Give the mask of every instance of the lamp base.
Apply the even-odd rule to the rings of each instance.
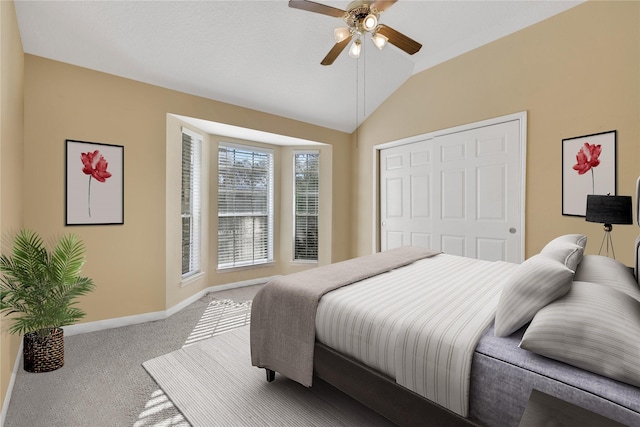
[[[604,224],[604,234],[600,247],[598,254],[599,256],[601,253],[606,241],[606,256],[609,257],[609,248],[611,248],[612,256],[613,254],[613,259],[615,259],[615,252],[613,247],[612,236],[611,238],[612,225],[610,224]]]

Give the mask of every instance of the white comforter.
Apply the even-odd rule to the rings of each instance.
[[[463,416],[467,416],[470,369],[474,349],[483,332],[493,319],[501,290],[500,281],[515,268],[517,264],[484,261],[443,254],[404,267],[328,293],[320,300],[316,317],[316,338],[321,342],[392,377],[401,385]]]

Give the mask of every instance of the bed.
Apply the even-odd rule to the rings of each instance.
[[[552,240],[540,252],[520,264],[476,260],[408,247],[314,269],[319,271],[293,274],[265,286],[255,297],[252,308],[251,338],[252,364],[265,369],[270,381],[276,371],[309,387],[315,378],[328,382],[399,425],[461,425],[518,426],[533,389],[590,410],[625,425],[640,425],[640,288],[632,271],[612,258],[583,254],[587,237],[572,233]]]

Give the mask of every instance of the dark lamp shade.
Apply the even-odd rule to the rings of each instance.
[[[592,195],[587,195],[586,217],[586,221],[607,224],[633,224],[632,211],[632,196]]]

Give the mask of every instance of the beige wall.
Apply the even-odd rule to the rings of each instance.
[[[339,261],[350,257],[348,226],[342,219],[350,217],[349,186],[351,155],[351,135],[158,87],[30,55],[23,55],[12,2],[2,2],[3,66],[2,103],[11,103],[11,111],[21,111],[19,119],[3,111],[3,143],[2,168],[2,233],[25,226],[34,229],[46,237],[74,231],[81,237],[87,249],[87,261],[82,272],[96,282],[96,290],[79,301],[86,314],[85,322],[162,311],[172,307],[207,287],[294,271],[302,267],[279,257],[274,266],[221,273],[208,265],[205,277],[181,287],[179,271],[179,247],[171,230],[179,230],[179,218],[175,218],[176,197],[179,193],[179,177],[172,176],[170,159],[176,158],[171,141],[178,141],[181,123],[168,113],[193,117],[326,143],[328,148],[323,148],[329,175],[324,181],[329,197],[323,212],[324,238],[321,259],[323,263]],[[125,225],[65,227],[64,153],[65,139],[71,139],[124,146],[125,164]],[[19,338],[2,336],[2,391],[4,396],[19,345]],[[11,37],[11,49],[5,49],[5,33]],[[5,133],[12,131],[11,144],[5,144]],[[205,142],[211,144],[217,142],[205,134]],[[4,126],[5,119],[10,119],[14,127]],[[211,246],[216,240],[208,239],[204,246]],[[210,252],[204,254],[206,259],[212,259]],[[5,84],[9,74],[13,79]]]
[[[353,222],[357,230],[355,256],[372,252],[373,202],[373,145],[522,111],[528,111],[526,211],[526,257],[539,251],[546,242],[557,235],[567,233],[583,233],[589,236],[588,253],[597,253],[603,233],[602,225],[585,222],[583,218],[562,216],[561,169],[561,140],[565,138],[613,130],[618,130],[618,194],[633,195],[636,178],[640,175],[640,2],[588,2],[526,29],[415,75],[385,102],[358,130],[357,174],[354,180],[354,195],[357,199]],[[633,241],[640,232],[636,225],[614,226],[613,236],[617,259],[632,266]]]
[[[332,144],[334,181],[344,182],[349,172],[350,135],[149,85],[30,55],[25,55],[25,157],[31,160],[25,164],[25,225],[48,234],[74,231],[83,239],[87,248],[87,261],[83,273],[93,278],[97,286],[93,293],[82,298],[81,305],[87,312],[86,322],[164,310],[209,286],[278,274],[284,271],[285,263],[272,268],[245,270],[236,274],[220,274],[210,271],[206,279],[182,288],[167,258],[176,247],[173,235],[166,232],[177,219],[166,215],[172,210],[170,198],[180,194],[175,189],[179,182],[170,171],[169,159],[176,158],[168,141],[173,137],[177,142],[180,127],[167,118],[167,113],[194,117]],[[123,145],[125,158],[125,225],[64,227],[64,139],[69,139]],[[344,259],[350,254],[340,248],[348,246],[348,235],[338,228],[332,231],[333,261]],[[349,212],[347,205],[333,210],[331,214],[348,218]],[[342,188],[333,188],[337,198],[346,197]]]
[[[560,147],[562,138],[616,129],[618,133],[618,194],[631,194],[640,169],[640,57],[640,2],[591,2],[416,75],[391,96],[354,135],[350,135],[69,65],[22,53],[13,3],[3,1],[0,8],[2,28],[2,111],[2,132],[0,172],[0,226],[2,233],[25,225],[49,237],[73,230],[86,242],[88,260],[83,272],[94,279],[97,291],[81,299],[81,307],[88,312],[85,322],[164,310],[209,286],[289,271],[296,268],[284,263],[270,270],[210,275],[205,280],[183,288],[173,279],[175,271],[165,260],[174,256],[175,237],[167,232],[172,218],[175,178],[169,173],[170,141],[178,124],[166,116],[168,112],[331,144],[330,219],[324,220],[322,228],[331,232],[331,262],[370,253],[374,211],[372,153],[376,144],[520,111],[528,111],[528,134],[526,252],[529,257],[553,236],[568,232],[585,232],[590,238],[589,251],[593,252],[601,237],[601,226],[561,215]],[[64,227],[64,139],[75,139],[125,146],[125,225]],[[1,368],[1,397],[5,395],[20,340],[1,334],[0,338]],[[631,226],[615,226],[614,237],[621,261],[631,264],[631,244],[638,230]],[[291,155],[283,149],[282,162]]]
[[[2,253],[6,253],[8,249],[5,245],[5,235],[21,228],[23,223],[22,197],[23,193],[23,148],[24,103],[23,99],[24,77],[24,57],[13,2],[0,1],[0,8],[0,235],[2,239]],[[6,403],[5,399],[20,344],[20,336],[10,335],[6,332],[7,320],[3,315],[0,319],[0,409]]]

